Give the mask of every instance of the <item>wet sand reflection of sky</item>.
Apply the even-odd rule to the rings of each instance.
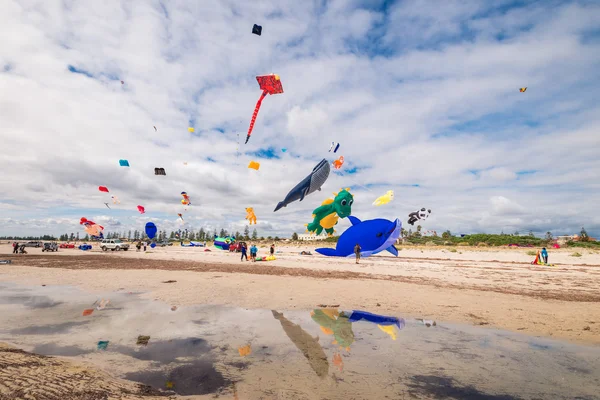
[[[284,398],[388,398],[432,398],[509,400],[522,398],[591,399],[600,391],[600,349],[502,331],[436,321],[436,326],[427,327],[421,322],[401,315],[385,316],[336,308],[298,311],[278,310],[252,310],[215,306],[182,306],[171,312],[171,304],[148,300],[126,293],[89,294],[72,288],[30,288],[3,283],[9,290],[0,291],[0,339],[40,354],[66,356],[97,363],[112,374],[181,395],[210,394],[232,396],[234,389],[239,398],[279,397]],[[102,298],[111,300],[108,307],[83,317],[80,312]],[[147,345],[136,345],[137,338],[144,335],[150,336]],[[104,350],[98,348],[99,341],[110,341]],[[37,304],[54,304],[50,307],[31,307]]]

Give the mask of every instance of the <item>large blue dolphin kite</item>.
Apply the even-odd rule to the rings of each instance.
[[[348,216],[352,226],[342,233],[338,241],[335,249],[329,248],[318,248],[315,251],[326,256],[349,257],[354,255],[354,248],[357,243],[361,246],[361,256],[366,257],[386,250],[398,257],[398,252],[394,245],[400,235],[402,226],[401,221],[397,219],[393,222],[385,219],[375,219],[362,222],[357,218],[353,216]]]

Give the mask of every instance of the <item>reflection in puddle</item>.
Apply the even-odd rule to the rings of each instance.
[[[171,312],[171,305],[143,299],[127,293],[88,294],[72,288],[47,287],[30,289],[4,283],[7,289],[0,292],[0,332],[2,338],[26,350],[46,355],[61,355],[92,362],[112,374],[181,395],[208,394],[242,399],[259,398],[382,398],[487,399],[496,400],[528,398],[553,399],[594,398],[600,389],[600,349],[575,345],[496,330],[436,322],[428,327],[423,321],[373,314],[362,310],[345,311],[329,308],[300,311],[270,310],[250,310],[213,306],[180,307]],[[110,298],[110,304],[86,317],[80,313],[102,298]],[[146,345],[136,345],[139,336],[151,336]],[[51,307],[31,307],[26,304],[56,304]]]

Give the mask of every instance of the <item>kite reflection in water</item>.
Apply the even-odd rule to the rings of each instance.
[[[311,367],[319,377],[324,378],[328,375],[329,367],[329,363],[326,355],[318,341],[318,337],[313,337],[298,325],[293,323],[284,317],[283,313],[272,310],[272,313],[275,319],[279,321],[287,336],[302,353],[309,363]]]
[[[311,312],[311,317],[315,322],[319,324],[322,332],[327,335],[331,335],[335,338],[332,343],[338,345],[340,349],[350,350],[350,346],[355,340],[355,335],[352,329],[352,323],[360,321],[366,321],[376,324],[378,328],[390,336],[393,341],[397,339],[396,327],[398,331],[404,328],[405,324],[405,319],[394,317],[375,314],[363,311],[354,310],[352,311],[339,311],[336,309],[316,309]]]

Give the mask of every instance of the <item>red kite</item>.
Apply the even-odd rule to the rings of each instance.
[[[270,95],[283,93],[282,84],[278,75],[274,74],[269,74],[271,75],[259,76],[256,77],[260,88],[263,92],[256,105],[250,124],[245,144],[247,144],[252,132],[262,101],[268,93]]]
[[[98,187],[99,191],[108,193],[109,191],[107,187],[103,186],[100,186]]]

